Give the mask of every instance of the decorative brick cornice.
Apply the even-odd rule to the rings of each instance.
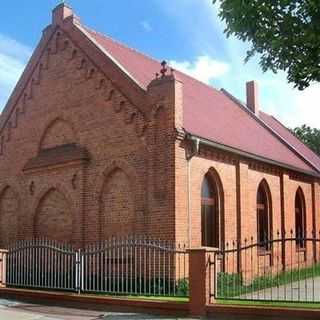
[[[200,145],[199,152],[199,156],[201,156],[201,157],[213,160],[230,164],[234,165],[237,161],[237,157],[231,154],[232,153],[223,152],[219,150],[215,150],[212,148],[207,147],[203,146]]]
[[[180,141],[183,141],[185,139],[186,135],[185,131],[181,128],[176,128],[176,139]]]
[[[249,161],[248,166],[249,169],[274,175],[280,175],[283,171],[281,169],[271,165],[256,161]]]

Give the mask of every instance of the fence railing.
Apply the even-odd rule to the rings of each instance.
[[[6,278],[7,286],[13,286],[18,287],[63,290],[74,291],[78,289],[79,285],[79,269],[77,265],[79,261],[79,252],[69,245],[50,240],[46,240],[32,239],[34,240],[21,241],[8,248],[7,257]]]
[[[67,290],[80,292],[131,295],[180,296],[188,296],[188,253],[185,247],[176,246],[171,242],[135,236],[136,237],[114,238],[89,245],[83,249],[78,250],[69,245],[42,239],[37,239],[26,241],[20,241],[8,249],[6,270],[7,286],[15,287],[36,288],[59,290]]]
[[[226,243],[225,248],[211,253],[209,257],[209,272],[214,273],[214,280],[210,284],[211,288],[210,291],[212,296],[216,299],[253,300],[284,301],[320,302],[320,234],[313,233],[308,237],[295,237],[293,231],[282,235],[278,232],[275,238],[266,240],[261,242],[255,242],[253,238],[244,240],[241,244],[237,242]]]

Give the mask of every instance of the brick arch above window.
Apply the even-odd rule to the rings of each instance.
[[[61,186],[54,186],[41,191],[37,197],[33,207],[33,235],[37,238],[45,238],[65,242],[72,243],[73,239],[74,223],[74,217],[73,202]]]
[[[137,173],[136,169],[129,163],[125,160],[118,158],[109,161],[105,167],[101,174],[102,178],[98,180],[101,182],[97,184],[97,190],[96,194],[100,196],[103,189],[106,178],[114,171],[118,169],[122,170],[127,176],[134,194],[135,206],[137,212],[144,211],[145,205],[145,190],[143,185],[144,181],[143,177]]]
[[[115,235],[129,235],[134,233],[137,220],[137,214],[135,206],[135,196],[132,182],[128,174],[123,169],[116,167],[106,175],[100,197],[100,230],[102,239],[106,239]]]
[[[67,164],[72,162],[83,163],[90,160],[90,155],[86,147],[80,145],[78,136],[70,120],[58,117],[44,125],[43,133],[38,146],[38,152],[36,156],[28,160],[23,169],[24,171],[42,169],[57,165]]]
[[[46,126],[41,137],[39,145],[39,151],[54,148],[63,145],[73,144],[78,142],[77,136],[74,128],[70,121],[65,119],[61,117],[57,117],[49,122]]]
[[[1,190],[0,196],[0,243],[3,248],[13,244],[17,240],[18,232],[19,211],[20,207],[20,198],[18,193],[12,186],[8,185]]]

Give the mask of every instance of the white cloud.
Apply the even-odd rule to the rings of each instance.
[[[187,74],[205,83],[209,84],[211,80],[221,76],[225,74],[229,71],[229,65],[223,62],[218,61],[213,58],[209,56],[204,55],[196,57],[194,61],[190,62],[191,61],[169,61],[170,66]]]
[[[15,40],[4,35],[0,34],[0,97],[0,111],[2,110],[7,101],[26,64],[28,60],[31,55],[31,49]]]
[[[293,106],[292,110],[288,110],[288,119],[293,126],[301,125],[301,124],[305,123],[313,127],[320,128],[320,121],[319,123],[320,115],[320,83],[312,85],[306,89],[302,91],[295,90],[293,94]]]
[[[153,29],[151,25],[148,21],[144,20],[145,21],[141,21],[140,24],[145,31],[150,32],[153,30]]]

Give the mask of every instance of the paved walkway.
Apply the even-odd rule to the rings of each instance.
[[[277,287],[268,288],[250,293],[242,295],[241,296],[242,299],[267,300],[291,301],[312,302],[320,302],[320,277],[313,278],[315,279],[310,278],[305,280],[302,280]]]
[[[141,320],[156,320],[160,319],[165,320],[175,320],[180,318],[172,317],[165,317],[143,314],[116,312],[106,312],[68,308],[61,306],[49,306],[11,301],[11,300],[0,299],[0,320]]]
[[[117,312],[106,312],[68,308],[61,306],[47,306],[35,304],[21,303],[9,300],[0,299],[0,320],[161,320],[178,320],[182,318],[162,316],[158,316],[143,314]],[[252,317],[232,315],[218,315],[211,318],[215,320],[279,320],[279,316],[269,317],[256,316]],[[186,320],[196,320],[191,318],[183,318]],[[295,320],[302,320],[301,317]],[[290,320],[294,320],[292,317]]]

